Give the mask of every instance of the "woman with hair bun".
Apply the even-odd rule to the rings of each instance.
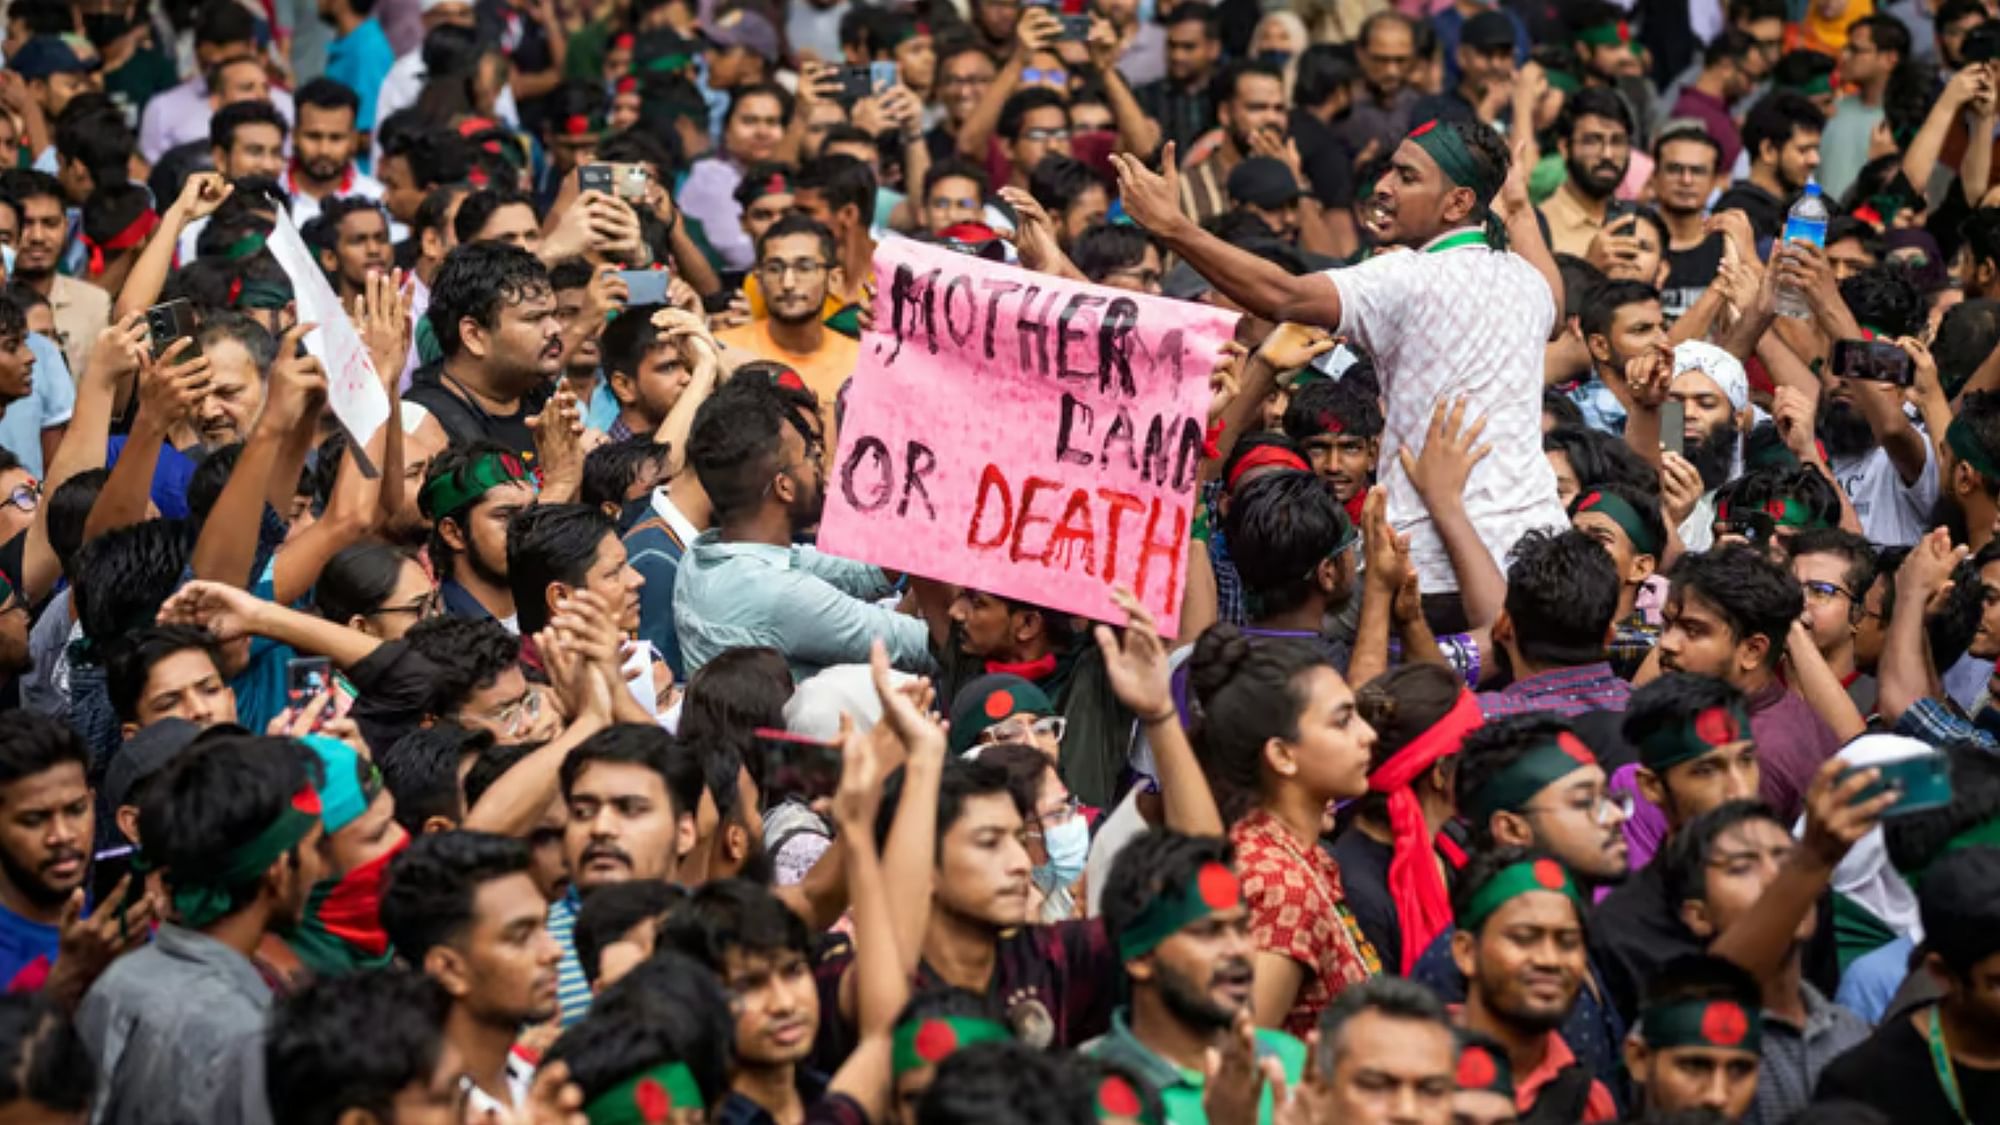
[[[1338,866],[1319,845],[1323,816],[1331,803],[1361,796],[1367,789],[1375,732],[1357,713],[1355,695],[1332,665],[1311,645],[1292,640],[1249,638],[1233,626],[1217,625],[1198,638],[1188,667],[1197,709],[1192,734],[1197,753],[1233,825],[1230,832],[1256,947],[1252,1011],[1260,1026],[1281,1028],[1302,1038],[1315,1027],[1321,1011],[1343,990],[1380,970],[1375,956],[1347,908]]]

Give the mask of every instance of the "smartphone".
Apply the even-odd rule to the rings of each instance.
[[[615,275],[626,284],[628,291],[627,307],[665,304],[670,275],[662,270],[620,270]]]
[[[137,849],[129,844],[104,848],[92,857],[89,899],[92,904],[104,904],[119,883],[129,872]],[[144,890],[144,879],[135,880],[141,895]],[[128,898],[137,901],[128,887]]]
[[[581,166],[578,170],[579,192],[595,191],[608,195],[614,192],[614,165],[602,163],[593,163]]]
[[[1953,790],[1949,757],[1940,753],[1926,753],[1877,763],[1870,767],[1880,771],[1880,778],[1855,797],[1855,803],[1866,802],[1885,792],[1895,791],[1898,797],[1881,815],[1891,817],[1948,806],[1952,800]]]
[[[317,729],[335,715],[335,702],[332,697],[333,673],[330,659],[323,657],[300,657],[287,661],[286,676],[288,706],[296,710],[303,710],[316,697],[324,693],[328,696],[320,714],[313,720],[313,730]]]
[[[1879,341],[1847,339],[1834,342],[1831,355],[1831,369],[1837,377],[1887,383],[1899,386],[1910,386],[1914,377],[1914,365],[1909,355],[1896,345]]]
[[[1659,438],[1663,449],[1680,456],[1685,456],[1685,404],[1679,400],[1669,399],[1661,405]]]
[[[175,339],[185,337],[194,342],[199,328],[191,302],[186,299],[176,299],[150,307],[145,314],[152,351],[155,357],[160,356]],[[199,357],[201,353],[198,341],[178,357],[181,363]]]
[[[768,805],[792,796],[807,802],[831,796],[838,788],[842,771],[842,751],[840,745],[777,728],[757,728],[752,731],[763,759],[763,787]]]
[[[873,64],[861,66],[845,66],[840,68],[839,73],[840,84],[838,98],[841,102],[850,104],[869,97],[874,93],[873,74]]]
[[[1080,42],[1087,41],[1090,28],[1090,18],[1086,15],[1071,15],[1065,14],[1058,17],[1062,29],[1057,41]]]
[[[898,64],[892,61],[877,61],[869,63],[870,87],[871,93],[880,94],[898,84],[900,79]]]
[[[1990,21],[1975,26],[1965,35],[1960,50],[1962,62],[1967,65],[1990,62],[2000,58],[2000,21]]]
[[[643,201],[646,196],[650,178],[645,166],[638,164],[615,164],[614,183],[615,193],[618,198],[631,202]]]

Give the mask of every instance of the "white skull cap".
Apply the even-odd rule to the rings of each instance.
[[[1732,354],[1712,344],[1700,341],[1686,341],[1675,346],[1673,353],[1673,375],[1676,380],[1685,372],[1698,371],[1713,380],[1728,398],[1734,411],[1742,411],[1748,404],[1748,378],[1743,364]]]

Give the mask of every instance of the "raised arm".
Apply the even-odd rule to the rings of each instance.
[[[267,601],[233,585],[197,579],[186,584],[162,605],[157,618],[160,623],[189,625],[207,629],[220,643],[253,636],[269,638],[303,653],[325,656],[342,669],[358,664],[386,642],[359,630]]]
[[[1112,591],[1113,600],[1128,622],[1120,637],[1108,625],[1097,625],[1093,633],[1105,661],[1108,678],[1120,702],[1137,715],[1153,750],[1167,827],[1184,834],[1219,836],[1226,831],[1215,797],[1195,756],[1172,698],[1166,650],[1158,634],[1153,617],[1129,591],[1121,586]]]
[[[1896,585],[1896,611],[1890,618],[1879,666],[1878,710],[1885,722],[1893,724],[1915,701],[1933,695],[1938,690],[1925,626],[1931,605],[1952,582],[1951,575],[1968,552],[1965,546],[1952,547],[1947,528],[1935,528],[1916,543],[1893,578]]]
[[[1129,153],[1151,153],[1157,149],[1161,138],[1161,130],[1140,105],[1133,90],[1117,67],[1119,48],[1118,35],[1110,21],[1101,16],[1092,15],[1090,22],[1087,44],[1091,65],[1101,79],[1106,102],[1112,111],[1121,148]]]
[[[183,363],[176,361],[192,347],[193,341],[185,337],[174,340],[157,359],[145,354],[141,361],[138,410],[122,451],[86,522],[85,537],[89,539],[109,530],[138,523],[146,518],[152,482],[161,447],[175,426],[192,416],[208,379],[209,361],[201,355]]]
[[[157,301],[172,268],[180,236],[191,223],[211,215],[235,189],[216,172],[194,172],[185,182],[179,197],[168,208],[129,271],[124,285],[118,292],[112,315],[114,320],[142,311]]]
[[[890,1035],[896,1016],[908,999],[910,974],[898,943],[888,875],[872,835],[880,795],[881,767],[865,737],[849,729],[842,736],[842,778],[832,802],[852,910],[855,957],[850,980],[854,981],[859,1042],[832,1078],[830,1090],[853,1099],[872,1120],[883,1120],[891,1097]]]
[[[1930,180],[1949,136],[1963,109],[1985,92],[1990,100],[1993,85],[1984,66],[1963,67],[1946,84],[1916,135],[1904,152],[1901,168],[1904,178],[1921,193]],[[1968,193],[1968,199],[1976,206],[1980,196]]]
[[[654,434],[654,442],[669,447],[669,474],[676,472],[686,463],[686,452],[694,418],[702,404],[712,396],[721,379],[719,347],[701,316],[678,309],[666,309],[654,314],[654,324],[662,330],[665,342],[678,348],[682,359],[690,371],[690,379]]]
[[[134,313],[100,334],[79,373],[76,404],[62,443],[46,463],[42,494],[46,500],[78,473],[104,465],[116,386],[140,368],[147,333],[142,317]],[[61,565],[49,543],[47,524],[49,504],[38,506],[24,545],[23,594],[30,604],[40,603],[61,576]]]
[[[1404,472],[1416,488],[1445,547],[1457,578],[1468,621],[1473,628],[1488,627],[1497,619],[1506,597],[1506,580],[1466,513],[1463,494],[1471,470],[1492,451],[1491,444],[1478,442],[1485,426],[1485,418],[1466,419],[1466,400],[1462,398],[1451,404],[1441,400],[1435,405],[1422,453],[1413,457],[1407,444],[1397,451]]]
[[[318,404],[325,400],[325,373],[316,357],[295,355],[300,340],[314,325],[299,323],[282,335],[270,375],[267,399],[195,545],[191,564],[196,577],[243,586],[255,580],[252,571],[258,540],[255,529],[260,525],[273,478],[281,473],[296,431],[307,430],[316,422]],[[294,488],[299,475],[295,468],[286,489]]]

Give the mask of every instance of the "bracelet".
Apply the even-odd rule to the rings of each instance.
[[[1178,720],[1179,714],[1177,708],[1170,702],[1166,709],[1158,715],[1143,715],[1139,717],[1144,725],[1154,725],[1164,723],[1170,720]]]

